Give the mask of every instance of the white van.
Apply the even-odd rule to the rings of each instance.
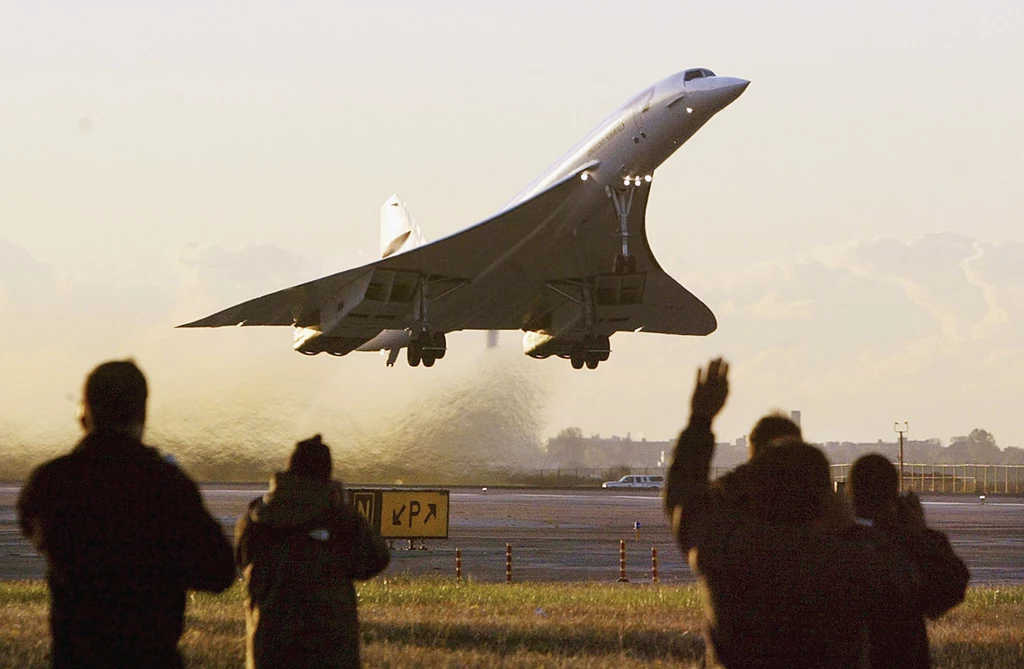
[[[626,475],[616,481],[603,482],[602,488],[662,488],[664,484],[664,477],[660,475]]]

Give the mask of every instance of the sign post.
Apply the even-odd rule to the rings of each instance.
[[[903,493],[904,487],[903,479],[904,457],[904,433],[910,430],[908,424],[905,420],[902,424],[899,422],[894,423],[894,429],[899,435],[899,491]]]

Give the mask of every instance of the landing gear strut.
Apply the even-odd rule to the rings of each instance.
[[[419,297],[419,334],[407,344],[407,361],[410,366],[415,367],[422,363],[424,367],[432,367],[436,360],[442,359],[446,352],[446,338],[444,332],[434,333],[430,331],[429,318],[429,311],[430,301],[427,296],[429,278],[425,278],[420,282]]]
[[[612,201],[618,218],[620,222],[620,235],[622,246],[622,252],[616,255],[613,264],[613,272],[617,274],[630,274],[636,272],[636,259],[629,251],[629,240],[628,219],[634,194],[638,185],[632,182],[622,188],[613,188],[606,185],[606,194]]]

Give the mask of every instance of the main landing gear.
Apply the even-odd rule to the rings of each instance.
[[[589,369],[596,369],[600,362],[608,360],[610,353],[610,341],[608,336],[590,336],[578,341],[573,344],[570,354],[570,361],[573,369],[582,369],[584,365]]]
[[[415,367],[422,363],[424,367],[432,367],[436,360],[442,359],[446,352],[446,338],[444,333],[421,333],[417,338],[410,341],[407,347],[407,361],[410,366]]]
[[[629,253],[629,240],[628,219],[634,194],[640,183],[639,176],[635,181],[625,180],[623,188],[613,188],[606,185],[606,194],[612,201],[618,218],[620,222],[620,230],[619,235],[621,239],[622,249],[621,254],[616,254],[613,265],[613,273],[618,274],[631,274],[636,272],[636,257]]]

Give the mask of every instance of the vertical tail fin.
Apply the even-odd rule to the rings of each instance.
[[[407,206],[396,193],[390,196],[381,207],[380,220],[381,246],[381,258],[407,251],[425,244],[426,240]]]

